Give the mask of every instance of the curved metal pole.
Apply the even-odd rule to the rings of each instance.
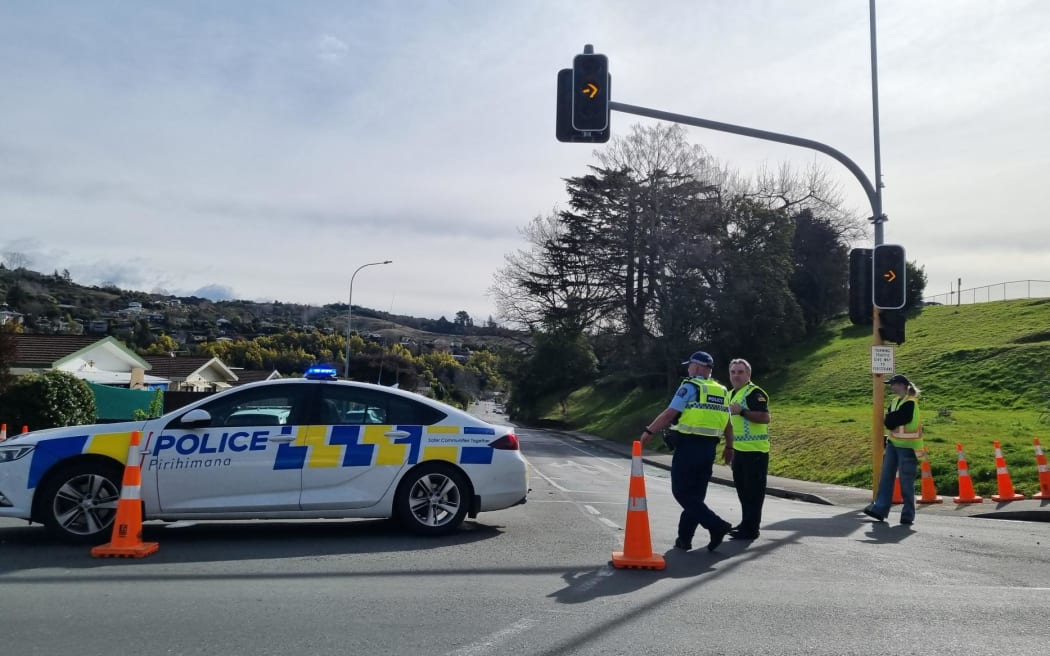
[[[386,261],[366,263],[358,267],[353,273],[350,280],[348,303],[348,315],[346,341],[346,351],[344,367],[344,379],[348,379],[350,355],[351,322],[352,318],[352,295],[354,279],[359,271],[366,267],[378,265],[383,265],[391,263],[391,259]]]
[[[725,132],[817,150],[837,160],[851,172],[861,184],[871,205],[874,217],[878,220],[877,207],[878,203],[876,190],[869,179],[860,167],[843,153],[832,147],[813,140],[762,130],[641,107],[618,102],[609,102],[611,110]]]

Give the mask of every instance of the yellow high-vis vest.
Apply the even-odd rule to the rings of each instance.
[[[731,419],[734,433],[734,450],[739,451],[770,452],[769,424],[754,423],[739,415],[732,415]],[[763,390],[752,382],[748,382],[741,389],[731,393],[729,403],[739,403],[743,409],[747,410],[746,400],[753,390],[757,390],[768,397]]]
[[[726,426],[729,422],[728,393],[727,389],[715,380],[696,377],[684,380],[697,388],[697,399],[688,403],[680,416],[677,424],[671,429],[683,434],[703,436],[718,438],[722,436]]]
[[[913,396],[903,398],[897,397],[891,401],[890,411],[895,411],[907,401],[914,401],[914,409],[911,421],[907,425],[895,427],[890,434],[889,442],[895,446],[905,448],[911,448],[917,451],[924,451],[924,445],[921,420],[919,410],[919,404],[917,398]]]

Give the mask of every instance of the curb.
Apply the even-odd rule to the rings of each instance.
[[[796,481],[782,477],[771,476],[766,488],[766,495],[820,505],[858,509],[870,503],[870,491],[814,482]],[[1044,501],[1036,508],[1030,500],[1017,502],[1028,506],[1010,510],[1008,504],[1002,503],[997,507],[984,511],[978,506],[927,505],[921,506],[928,511],[947,516],[976,517],[987,519],[1002,519],[1020,521],[1050,523],[1050,502]],[[630,449],[628,445],[578,431],[545,427],[530,427],[558,435],[563,438],[590,445],[602,451],[625,458],[630,458]],[[670,472],[671,454],[652,452],[642,456],[643,463]],[[727,468],[722,465],[716,465],[710,482],[729,487],[735,487],[731,476],[726,475]],[[821,490],[826,488],[830,490],[826,495],[809,490]],[[526,425],[519,425],[523,428],[531,428]],[[798,486],[791,486],[792,482],[796,482]],[[838,493],[840,487],[843,493]]]
[[[766,490],[767,495],[822,505],[835,505],[833,502],[819,495],[767,485]],[[606,439],[587,439],[575,434],[552,430],[582,442],[590,444],[609,452],[619,455],[623,455],[622,449],[612,447]],[[715,474],[710,478],[711,482],[729,487],[736,487],[733,479]],[[670,471],[670,466],[663,462],[643,455],[642,459],[645,464],[660,468],[666,471]]]

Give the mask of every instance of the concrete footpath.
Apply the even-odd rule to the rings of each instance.
[[[955,504],[951,497],[941,494],[944,501],[938,504],[917,504],[917,514],[931,513],[951,516],[1050,522],[1050,500],[1029,499],[1004,503],[995,503],[987,495],[983,503]],[[872,491],[863,489],[770,476],[767,481],[767,495],[826,505],[854,508],[858,511],[872,501]],[[564,431],[545,429],[625,457],[631,458],[631,445],[617,442],[577,431]],[[656,467],[670,471],[672,455],[646,449],[643,453],[643,464]],[[715,464],[712,482],[733,487],[731,467]],[[890,521],[894,521],[895,510]]]

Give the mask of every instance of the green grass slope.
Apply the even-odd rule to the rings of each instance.
[[[1050,299],[1031,299],[962,306],[930,306],[908,322],[906,343],[895,350],[896,370],[909,376],[922,390],[921,402],[924,430],[937,490],[943,496],[957,493],[956,443],[963,444],[978,494],[990,495],[997,491],[993,441],[1000,441],[1015,488],[1028,495],[1039,489],[1032,438],[1038,437],[1050,452]],[[776,373],[756,381],[770,393],[773,416],[771,474],[864,487],[871,487],[872,381],[870,373],[871,328],[852,326],[844,322],[832,325],[818,338],[801,344],[781,363]],[[546,417],[613,439],[628,441],[637,437],[640,427],[666,406],[666,395],[607,384],[580,389],[563,399],[551,399]],[[727,383],[727,354],[720,354],[716,377]]]

